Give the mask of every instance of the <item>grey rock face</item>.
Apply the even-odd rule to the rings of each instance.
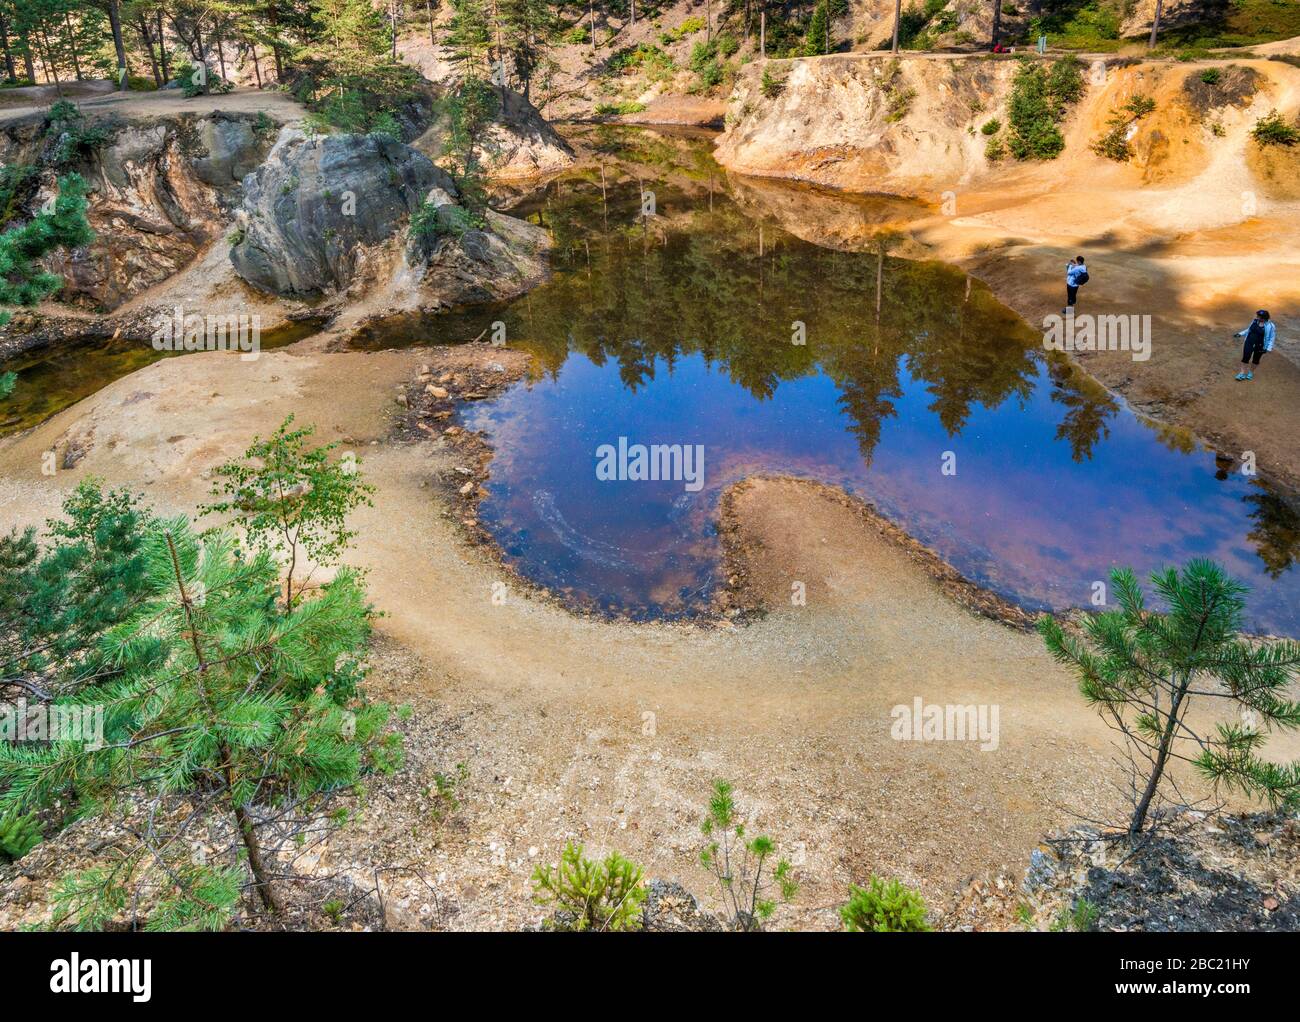
[[[296,131],[285,131],[263,165],[244,180],[245,198],[240,213],[241,238],[231,249],[231,260],[238,274],[258,288],[280,294],[317,294],[349,286],[355,269],[357,247],[380,243],[401,228],[434,186],[455,195],[453,180],[421,153],[391,138],[373,135],[337,135],[309,138]]]
[[[238,184],[259,165],[264,154],[264,149],[250,121],[245,118],[217,117],[202,119],[197,125],[200,143],[206,155],[193,159],[193,168],[196,176],[205,183],[218,188],[223,188]]]

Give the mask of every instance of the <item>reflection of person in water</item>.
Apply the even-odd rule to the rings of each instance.
[[[1234,378],[1239,381],[1253,380],[1254,371],[1258,369],[1262,355],[1273,350],[1275,339],[1276,329],[1271,320],[1269,312],[1261,309],[1246,329],[1233,336],[1237,338],[1244,338],[1242,361],[1244,367]]]

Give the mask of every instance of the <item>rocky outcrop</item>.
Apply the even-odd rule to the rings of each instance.
[[[488,210],[475,217],[461,205],[454,180],[416,149],[385,136],[344,134],[313,138],[288,128],[260,168],[245,180],[245,200],[238,212],[231,261],[238,275],[255,287],[278,295],[325,296],[342,314],[336,324],[342,330],[380,316],[445,309],[454,305],[495,300],[521,293],[544,277],[549,235],[532,224]],[[421,210],[421,229],[412,231],[411,218]]]
[[[504,98],[499,116],[486,130],[482,142],[485,167],[494,178],[505,180],[528,178],[554,173],[566,168],[574,162],[573,150],[530,103],[519,94],[510,90],[504,90]]]
[[[237,215],[236,240],[229,257],[240,276],[262,290],[285,295],[321,294],[347,287],[352,282],[360,250],[387,240],[403,225],[435,186],[454,193],[452,179],[418,151],[386,136],[344,134],[310,138],[297,129],[286,129],[263,165],[245,181],[245,199]]]
[[[988,166],[984,138],[973,128],[1004,102],[1017,66],[1014,61],[972,60],[897,60],[881,56],[834,56],[808,60],[767,61],[763,68],[752,64],[741,71],[731,98],[727,132],[720,139],[715,156],[728,169],[749,175],[783,177],[854,191],[914,195],[957,187]],[[762,84],[763,71],[780,84],[776,95],[765,94]]]
[[[37,167],[36,186],[24,204],[30,214],[52,194],[58,174],[76,170],[88,184],[88,217],[96,239],[83,249],[51,255],[44,265],[65,280],[60,299],[107,312],[186,267],[222,228],[239,196],[239,181],[259,163],[271,145],[275,125],[253,116],[216,114],[180,115],[143,123],[87,119],[87,125],[107,128],[111,140],[68,163],[57,163],[54,156],[57,139],[40,116],[7,123],[0,135],[0,159],[7,163],[26,163]]]
[[[573,164],[575,157],[571,147],[524,97],[515,91],[503,89],[499,116],[485,128],[479,140],[479,154],[483,167],[493,179],[506,182],[526,180],[558,172]],[[447,127],[445,120],[435,125],[413,144],[439,163],[443,161]]]

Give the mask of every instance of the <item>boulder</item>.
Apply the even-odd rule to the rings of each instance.
[[[245,198],[237,217],[237,240],[231,250],[231,261],[241,277],[262,290],[280,294],[320,294],[348,287],[357,265],[358,249],[384,242],[402,228],[434,187],[451,197],[457,191],[450,177],[421,153],[387,136],[345,134],[309,137],[296,129],[286,129],[262,166],[244,180]]]
[[[245,118],[226,117],[219,115],[200,121],[197,126],[198,141],[204,153],[193,160],[194,174],[202,181],[214,187],[225,188],[238,184],[259,165],[265,153],[265,147],[262,143],[254,124]]]

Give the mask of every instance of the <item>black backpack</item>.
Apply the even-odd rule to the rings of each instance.
[[[1076,283],[1079,285],[1083,285],[1089,283],[1089,275],[1086,269],[1076,279]]]

